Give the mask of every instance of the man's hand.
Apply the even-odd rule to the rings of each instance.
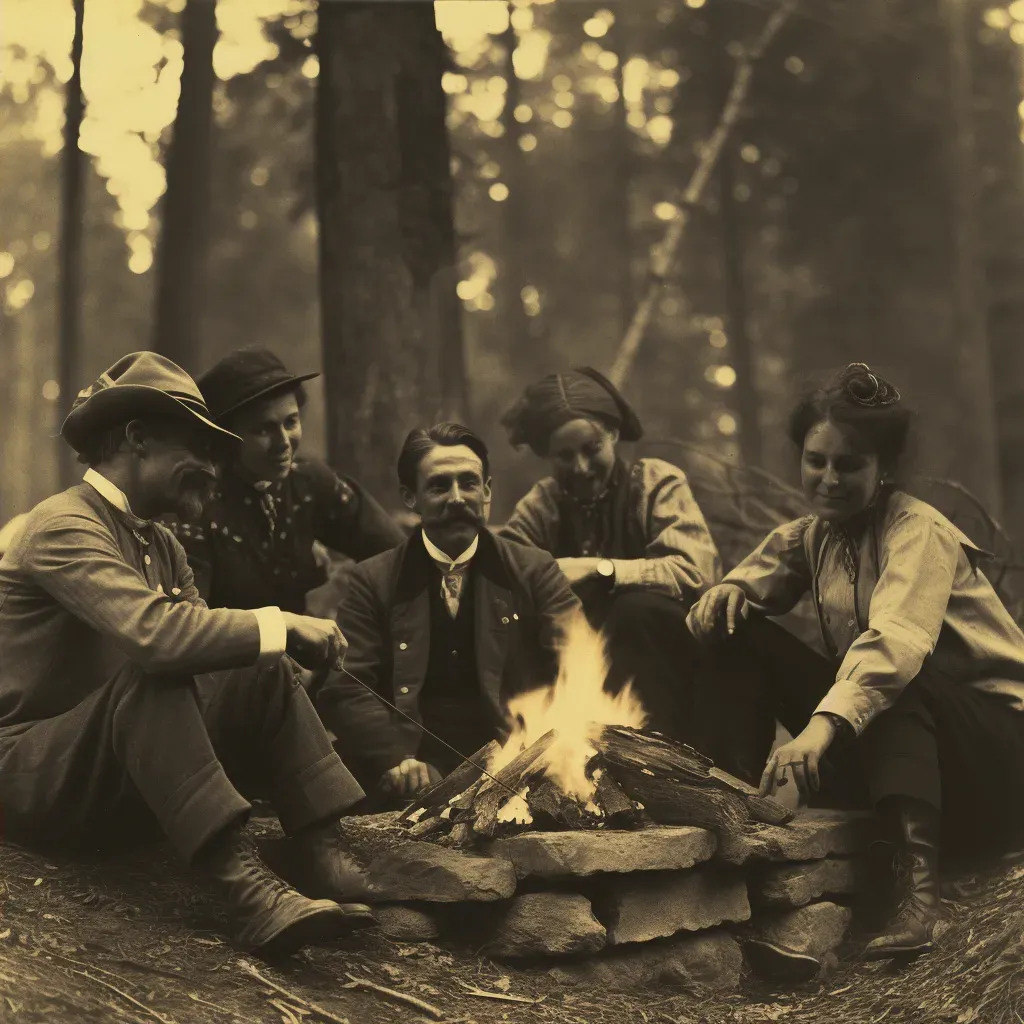
[[[791,768],[801,795],[805,797],[819,789],[819,763],[831,744],[837,732],[837,724],[828,715],[814,714],[805,728],[796,738],[778,748],[770,758],[761,779],[760,792],[762,796],[771,795],[781,786],[786,784],[786,769]]]
[[[571,585],[575,585],[587,579],[598,575],[597,567],[601,559],[594,557],[564,557],[557,559],[559,567]]]
[[[687,626],[694,637],[700,641],[706,641],[715,637],[733,634],[741,621],[745,621],[749,615],[749,607],[744,590],[733,584],[724,583],[715,586],[708,590],[691,609],[687,618]]]
[[[315,670],[326,665],[339,670],[343,667],[345,651],[349,644],[334,620],[316,618],[285,612],[284,616],[287,632],[287,653],[305,668]]]
[[[412,758],[406,758],[397,766],[384,773],[379,784],[383,792],[411,798],[419,792],[440,781],[442,777],[439,771],[431,765]]]

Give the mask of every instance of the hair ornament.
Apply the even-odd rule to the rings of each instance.
[[[867,364],[860,362],[848,364],[840,376],[839,383],[846,396],[852,401],[860,406],[872,408],[890,406],[900,401],[901,397],[899,391],[887,381],[872,372]]]

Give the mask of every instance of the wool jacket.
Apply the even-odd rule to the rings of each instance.
[[[91,470],[97,486],[84,482],[42,502],[28,514],[22,529],[0,563],[0,739],[29,725],[67,712],[116,675],[129,662],[152,675],[191,675],[251,665],[281,657],[285,642],[283,620],[276,608],[247,611],[208,608],[199,596],[183,550],[168,529],[132,516],[118,490]]]
[[[499,532],[502,537],[559,555],[608,557],[614,563],[616,588],[640,587],[676,598],[693,597],[718,581],[722,572],[719,554],[683,470],[658,458],[638,459],[629,469],[624,486],[628,487],[627,504],[633,533],[639,538],[638,550],[626,558],[617,552],[595,551],[564,552],[558,550],[562,511],[567,497],[554,476],[541,480],[520,500],[508,522]]]
[[[890,707],[925,664],[948,678],[1000,696],[1018,710],[1024,710],[1024,636],[978,565],[984,553],[962,532],[933,507],[902,492],[895,492],[873,517],[857,549],[855,582],[846,581],[843,559],[834,557],[833,547],[841,541],[823,521],[811,515],[776,528],[757,549],[722,580],[742,588],[753,608],[773,617],[786,613],[810,590],[812,594],[823,642],[837,664],[836,681],[816,710],[841,716],[859,734],[875,716]],[[830,578],[840,572],[845,579]]]
[[[439,575],[424,546],[419,529],[405,543],[356,566],[337,619],[349,643],[345,668],[365,686],[345,674],[333,673],[317,695],[317,706],[326,725],[340,738],[343,756],[360,760],[381,775],[418,750],[423,736],[417,726],[395,714],[364,687],[377,692],[418,723],[423,722],[418,700],[426,679],[431,643],[429,586],[439,585]],[[557,648],[563,618],[581,608],[554,560],[546,553],[508,542],[485,530],[473,561],[472,611],[478,680],[484,707],[498,737],[506,733],[505,706],[510,696],[553,681],[557,666]]]

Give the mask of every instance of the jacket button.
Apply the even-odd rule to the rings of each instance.
[[[510,621],[511,620],[507,617],[503,617],[501,621],[503,625],[508,625]]]
[[[405,686],[404,686],[400,688],[399,692],[403,695],[407,695],[410,691],[409,692],[409,687]]]
[[[519,619],[519,617],[517,613],[514,613],[512,617],[514,619],[512,620],[518,621]]]
[[[399,644],[399,649],[404,651],[408,648],[408,644],[404,642],[403,642]]]

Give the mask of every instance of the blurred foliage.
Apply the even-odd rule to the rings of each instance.
[[[925,410],[922,469],[970,481],[975,461],[959,426],[972,407],[953,368],[962,354],[950,326],[951,221],[946,102],[947,52],[935,2],[822,0],[803,6],[755,72],[749,108],[731,141],[732,199],[738,220],[758,407],[738,408],[717,188],[708,189],[687,230],[682,251],[627,388],[652,437],[685,437],[735,460],[739,421],[754,416],[762,430],[764,468],[788,476],[790,453],[782,431],[785,411],[801,378],[859,357],[881,364]],[[504,3],[439,4],[438,18],[452,49],[443,85],[448,95],[467,350],[474,424],[491,440],[497,481],[495,512],[499,518],[543,467],[510,451],[496,426],[499,413],[534,376],[582,361],[608,367],[647,272],[649,248],[662,239],[701,142],[715,125],[737,48],[755,37],[774,4],[768,0],[570,0]],[[260,343],[276,348],[298,369],[319,366],[315,222],[312,215],[312,121],[316,74],[314,0],[260,1],[250,18],[269,12],[256,65],[219,83],[217,98],[208,313],[204,324],[207,363],[238,344]],[[1012,526],[1024,513],[1024,439],[1021,275],[1024,271],[1024,170],[1021,166],[1019,48],[1024,42],[1024,5],[965,2],[972,18],[980,222],[1008,517]],[[11,366],[13,336],[32,331],[36,396],[51,376],[56,158],[25,129],[60,88],[47,64],[38,83],[3,86],[0,212],[0,283],[6,290],[3,361]],[[86,276],[86,364],[92,372],[149,335],[149,274],[128,271],[132,231],[118,225],[118,204],[97,174],[91,180]],[[153,0],[143,11],[150,25],[173,44],[177,18],[170,0]],[[306,438],[315,451],[323,444],[321,397],[314,388]],[[36,294],[23,306],[15,287],[33,281]],[[50,248],[33,249],[33,238],[50,231]]]

